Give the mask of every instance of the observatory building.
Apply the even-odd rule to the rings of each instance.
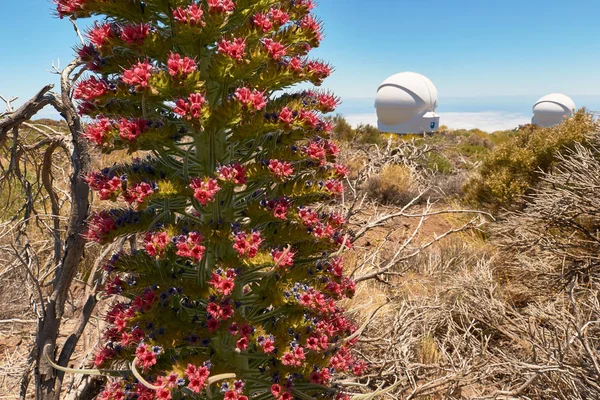
[[[533,115],[532,124],[534,124],[545,127],[550,127],[560,124],[564,119],[572,117],[575,111],[576,106],[573,100],[564,94],[553,93],[543,97],[536,102],[533,108]]]
[[[400,134],[436,132],[439,128],[439,115],[435,113],[438,103],[438,93],[434,84],[425,76],[412,72],[404,72],[392,76],[387,79],[379,86],[375,102],[378,120],[378,130],[383,133],[396,133]]]

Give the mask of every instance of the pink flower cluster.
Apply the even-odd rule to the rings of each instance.
[[[120,178],[115,176],[111,178],[103,174],[97,172],[93,172],[88,175],[85,179],[91,189],[98,192],[100,200],[113,200],[116,198],[122,187],[122,182]]]
[[[350,351],[347,347],[342,347],[330,360],[331,365],[335,370],[340,371],[347,371],[351,369],[355,364],[355,360]],[[358,366],[359,371],[364,368],[362,362]]]
[[[318,42],[321,42],[323,37],[322,31],[322,27],[316,20],[313,15],[307,14],[300,22],[300,26],[304,29],[308,30],[314,34]]]
[[[332,94],[326,93],[322,93],[317,96],[317,100],[319,104],[319,109],[323,112],[330,112],[334,111],[340,102],[339,98]]]
[[[105,321],[111,324],[115,325],[116,333],[124,332],[130,319],[135,315],[135,310],[131,307],[123,303],[115,303],[112,307],[107,313],[105,317]],[[143,330],[140,339],[143,338]]]
[[[325,189],[329,192],[334,195],[341,195],[344,191],[344,185],[339,180],[331,179],[325,182]]]
[[[92,101],[102,96],[108,92],[108,87],[107,83],[103,80],[98,80],[94,75],[88,79],[82,81],[78,83],[74,90],[73,95],[75,99],[87,101]]]
[[[203,106],[206,102],[205,97],[200,93],[193,93],[188,96],[188,99],[178,99],[175,104],[176,106],[173,111],[177,114],[180,115],[188,120],[201,118],[202,114],[202,110]]]
[[[230,12],[235,10],[235,4],[233,0],[207,0],[210,12],[214,12],[221,13]]]
[[[192,4],[186,8],[178,7],[173,11],[173,16],[175,20],[183,24],[186,24],[195,27],[204,27],[205,25],[202,19],[203,15],[203,10],[196,4]]]
[[[235,287],[235,279],[237,275],[233,269],[229,269],[224,273],[213,273],[211,278],[208,282],[216,291],[219,295],[224,296],[230,295]]]
[[[133,344],[138,343],[144,339],[145,337],[145,333],[143,330],[138,327],[135,327],[130,333],[125,331],[121,333],[120,342],[123,346],[129,346]]]
[[[169,388],[165,387],[161,387],[160,389],[156,390],[155,395],[156,399],[159,400],[171,400],[172,398],[171,390]],[[161,382],[156,382],[159,383]]]
[[[275,339],[271,334],[268,338],[262,337],[264,336],[259,336],[257,339],[257,344],[262,348],[263,352],[267,354],[271,353],[275,351]]]
[[[98,400],[123,400],[128,398],[123,389],[121,382],[115,381],[106,387],[104,391],[98,395]],[[138,383],[134,385],[132,390],[128,390],[127,393],[133,396],[138,400],[154,400],[155,394],[153,390],[146,387],[142,383]]]
[[[244,257],[253,258],[257,255],[259,247],[263,240],[261,237],[260,232],[254,230],[250,235],[244,232],[240,232],[234,235],[234,243],[233,247],[237,252],[240,257]]]
[[[300,209],[299,207],[298,215],[302,221],[304,225],[308,227],[312,227],[320,223],[320,219],[319,218],[318,213],[308,208],[302,207]]]
[[[237,337],[238,339],[236,343],[236,348],[241,351],[245,350],[248,348],[250,336],[254,333],[254,328],[247,324],[243,324],[240,328],[236,322],[233,322],[229,328],[229,333],[232,335]]]
[[[275,249],[271,251],[271,255],[275,263],[276,267],[283,269],[289,266],[293,266],[294,262],[294,257],[296,253],[289,250],[281,250]]]
[[[306,348],[310,350],[317,351],[324,350],[328,349],[330,345],[329,340],[326,334],[322,333],[313,333],[306,341]]]
[[[124,83],[132,86],[139,91],[144,89],[149,86],[149,81],[151,77],[151,73],[153,69],[152,65],[147,61],[142,62],[140,61],[129,69],[124,71],[122,79]]]
[[[149,32],[149,25],[143,23],[139,24],[129,25],[122,27],[120,36],[123,41],[130,45],[141,45],[144,43],[144,39],[148,36]]]
[[[279,42],[273,40],[269,38],[263,40],[263,44],[271,58],[275,60],[279,60],[283,58],[287,53],[284,45]]]
[[[196,393],[200,393],[206,386],[206,382],[210,374],[209,368],[205,366],[197,367],[189,363],[185,371],[185,375],[189,381],[187,386],[192,392]]]
[[[268,14],[268,15],[273,22],[276,26],[280,26],[284,25],[290,21],[290,17],[288,13],[281,9],[271,8]]]
[[[86,239],[94,242],[101,243],[104,239],[107,234],[116,229],[115,221],[111,215],[107,211],[103,211],[99,213],[94,215],[88,223],[88,230],[85,235]]]
[[[97,145],[101,145],[105,142],[106,137],[110,132],[112,130],[113,126],[111,122],[108,118],[100,118],[95,122],[87,126],[85,133],[83,136]]]
[[[303,208],[299,208],[298,215],[303,225],[309,228],[313,236],[317,238],[332,239],[337,244],[342,237],[341,232],[337,229],[341,227],[344,222],[343,216],[336,214],[331,214],[322,218],[319,217],[318,213],[310,209],[302,207]],[[341,273],[342,269],[340,267],[337,272]]]
[[[312,230],[313,235],[317,238],[330,238],[334,235],[335,231],[335,230],[331,225],[319,223]]]
[[[221,189],[218,184],[217,180],[210,178],[193,178],[189,186],[194,190],[194,198],[198,201],[204,206],[213,201],[216,195]]]
[[[349,173],[349,169],[347,166],[340,164],[334,164],[333,167],[336,175],[340,178],[345,178]]]
[[[194,60],[187,57],[181,57],[181,55],[171,52],[169,56],[167,63],[168,72],[171,76],[176,77],[183,80],[187,78],[189,74],[193,73],[197,68],[196,64]]]
[[[265,33],[269,32],[275,28],[281,27],[290,21],[290,17],[288,13],[281,9],[271,8],[268,13],[259,13],[254,15],[253,20],[254,25],[261,29]]]
[[[259,111],[266,107],[267,102],[265,98],[264,93],[257,90],[251,90],[247,87],[243,87],[237,89],[235,93],[235,97],[245,106],[250,109],[255,109],[253,110]]]
[[[277,400],[293,400],[293,395],[288,391],[283,391],[282,387],[278,384],[273,384],[270,389],[271,393],[275,398]]]
[[[130,141],[134,140],[149,129],[149,122],[146,120],[137,118],[129,120],[124,118],[118,123],[119,131],[119,135],[123,140]]]
[[[321,121],[319,117],[314,111],[306,110],[301,110],[299,118],[302,123],[308,128],[310,129],[314,129],[318,126]]]
[[[284,107],[281,111],[279,115],[279,121],[280,121],[286,125],[289,126],[293,123],[294,119],[294,114],[292,110],[287,107]]]
[[[331,374],[328,368],[323,368],[323,369],[315,371],[310,375],[310,381],[313,383],[321,385],[328,385],[330,382],[331,378]]]
[[[313,288],[310,289],[301,294],[300,297],[299,304],[303,306],[311,309],[318,310],[321,312],[332,313],[336,311],[336,305],[334,300],[317,291]]]
[[[224,400],[248,400],[248,397],[237,392],[238,391],[232,390],[228,390],[224,395]]]
[[[100,200],[116,200],[117,196],[122,192],[124,200],[129,204],[139,205],[144,203],[146,199],[154,193],[151,185],[145,182],[139,183],[135,183],[123,191],[123,187],[126,182],[120,178],[115,176],[109,178],[108,176],[97,172],[93,172],[86,177],[85,179],[91,189],[98,192]]]
[[[293,57],[288,61],[287,66],[291,71],[296,72],[302,72],[304,68],[304,62],[298,57]]]
[[[315,5],[313,0],[296,0],[294,3],[296,7],[304,7],[309,11],[315,8]]]
[[[278,117],[280,122],[289,127],[296,121],[300,122],[304,128],[326,132],[331,132],[333,126],[330,121],[324,121],[316,112],[309,110],[302,110],[299,112],[295,112],[285,106],[280,112]]]
[[[131,205],[133,204],[138,206],[144,203],[148,197],[150,197],[154,192],[151,185],[145,182],[136,183],[127,188],[127,190],[123,193],[123,197],[126,202]]]
[[[183,235],[178,237],[175,244],[177,248],[176,255],[183,257],[190,258],[196,262],[200,261],[203,257],[206,249],[205,246],[202,246],[202,242],[203,238],[198,232],[191,232],[186,235],[188,236]]]
[[[70,15],[83,10],[84,7],[88,0],[54,0],[55,5],[56,3],[57,10],[61,19],[66,16]]]
[[[167,377],[161,377],[157,378],[157,383],[160,385],[170,388],[174,388],[178,386],[179,375],[175,372],[171,372]]]
[[[294,170],[290,163],[285,161],[280,161],[276,159],[271,159],[268,166],[269,171],[279,179],[283,180],[287,178],[293,174]]]
[[[286,220],[288,211],[290,204],[289,199],[285,198],[282,198],[274,200],[270,200],[266,202],[266,209],[273,212],[274,217],[282,220]]]
[[[246,174],[246,168],[238,163],[232,163],[234,164],[219,167],[217,171],[219,179],[230,182],[237,185],[243,185],[247,183]]]
[[[217,49],[220,54],[224,54],[233,59],[241,60],[244,56],[246,47],[245,39],[241,38],[237,38],[230,40],[223,38],[218,44]]]
[[[157,361],[157,357],[156,353],[152,351],[148,345],[143,343],[137,347],[136,352],[136,366],[142,368],[145,372],[154,365],[155,365]]]
[[[170,238],[166,232],[158,232],[154,233],[152,232],[148,232],[145,237],[144,242],[144,246],[146,253],[152,257],[160,257],[164,255],[167,246],[170,242]]]
[[[293,351],[286,352],[283,356],[281,360],[282,364],[288,366],[294,366],[299,367],[303,365],[306,358],[304,350],[301,346],[297,346]]]
[[[355,291],[356,287],[356,283],[352,280],[346,277],[342,279],[342,283],[340,284],[333,281],[329,282],[326,288],[326,290],[337,298],[350,297],[354,296]]]
[[[307,73],[312,75],[319,80],[323,80],[331,75],[333,69],[327,64],[322,62],[316,61],[308,61],[305,67]]]
[[[270,20],[268,15],[263,13],[259,13],[254,15],[253,20],[254,25],[260,28],[263,32],[267,33],[273,29],[273,24]]]
[[[302,149],[304,154],[310,158],[316,161],[320,161],[323,166],[328,156],[333,157],[337,156],[339,152],[339,147],[335,143],[325,140],[313,140],[306,146]]]
[[[233,308],[228,300],[221,302],[220,305],[215,302],[208,303],[207,308],[207,312],[210,316],[212,318],[208,320],[208,328],[213,331],[217,329],[219,321],[225,321],[233,316],[234,312]]]
[[[151,290],[146,290],[142,296],[135,297],[132,303],[132,310],[139,312],[146,312],[150,310],[152,306],[157,300],[157,296],[155,292]]]
[[[104,347],[103,349],[98,352],[95,356],[94,360],[94,364],[96,367],[100,367],[107,361],[113,358],[116,354],[115,350],[109,347]]]
[[[101,48],[108,43],[110,39],[114,37],[112,30],[112,25],[107,23],[99,24],[95,23],[93,27],[89,31],[86,36],[87,36],[91,44],[99,48]]]

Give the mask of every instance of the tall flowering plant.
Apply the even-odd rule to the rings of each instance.
[[[314,89],[295,92],[286,89],[303,82],[319,86],[331,72],[331,66],[308,55],[322,40],[321,25],[312,13],[313,0],[55,0],[60,17],[102,17],[87,33],[89,44],[78,49],[80,58],[94,74],[80,81],[74,91],[81,113],[92,118],[85,135],[105,153],[143,151],[149,154],[88,175],[89,186],[114,206],[91,217],[88,238],[105,245],[125,235],[138,234],[140,249],[116,254],[106,263],[104,293],[114,300],[104,319],[109,323],[95,359],[96,368],[126,371],[108,382],[100,399],[217,399],[236,400],[348,399],[333,382],[337,375],[360,374],[365,366],[350,353],[357,331],[337,302],[353,295],[354,283],[345,276],[340,253],[352,244],[342,216],[328,211],[326,204],[342,194],[346,168],[334,162],[339,149],[329,138],[333,126],[322,117],[338,105],[335,95]]]

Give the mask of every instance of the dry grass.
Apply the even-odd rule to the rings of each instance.
[[[379,174],[370,177],[364,184],[364,191],[368,193],[371,199],[376,200],[382,204],[390,204],[403,206],[409,203],[418,193],[414,184],[411,171],[407,166],[390,164],[385,166]]]

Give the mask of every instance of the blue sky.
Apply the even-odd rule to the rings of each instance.
[[[352,97],[372,96],[380,82],[388,76],[401,71],[409,70],[422,73],[432,79],[438,88],[441,96],[459,96],[540,95],[556,91],[577,95],[600,95],[600,78],[598,74],[600,63],[600,0],[497,0],[322,0],[318,11],[325,23],[327,37],[319,53],[336,65],[337,72],[327,83],[341,95]]]
[[[333,63],[337,71],[327,82],[326,86],[351,102],[353,98],[372,98],[380,82],[388,76],[401,71],[412,70],[429,76],[437,86],[442,102],[444,97],[519,96],[539,97],[550,92],[562,92],[572,95],[600,95],[600,78],[598,72],[600,65],[600,0],[501,0],[321,0],[317,12],[325,22],[326,38],[316,55]],[[57,82],[57,78],[48,72],[52,60],[60,59],[64,64],[71,59],[77,38],[70,23],[51,16],[52,4],[46,0],[22,0],[18,1],[3,1],[0,17],[0,95],[18,96],[24,101],[47,82]]]

